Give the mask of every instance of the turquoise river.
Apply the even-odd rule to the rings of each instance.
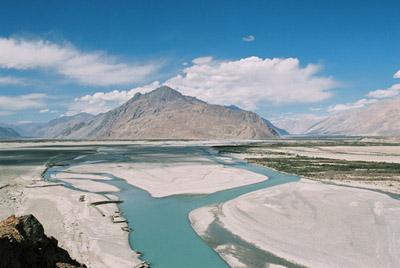
[[[282,173],[266,168],[253,165],[243,161],[219,155],[217,151],[205,146],[159,146],[125,145],[123,146],[98,146],[89,148],[78,149],[72,154],[70,150],[66,157],[56,157],[52,159],[51,164],[44,174],[44,179],[51,180],[51,175],[66,169],[70,166],[98,162],[180,163],[194,161],[198,161],[199,157],[221,164],[249,170],[266,176],[270,179],[263,182],[227,190],[207,195],[180,195],[161,198],[153,198],[145,191],[129,184],[124,180],[110,174],[92,173],[106,176],[113,179],[100,181],[119,187],[120,191],[115,193],[123,202],[119,207],[133,230],[130,234],[130,243],[133,249],[143,253],[142,259],[150,263],[153,268],[210,268],[229,267],[224,261],[212,248],[219,245],[232,244],[238,249],[234,256],[249,267],[265,267],[266,263],[281,264],[290,267],[297,267],[295,265],[246,243],[217,224],[210,226],[208,232],[211,238],[207,242],[202,239],[194,232],[188,219],[189,212],[197,208],[213,204],[221,203],[235,198],[243,194],[263,188],[298,180],[298,177]],[[79,191],[84,191],[66,183],[66,187]],[[101,192],[102,195],[108,192]]]

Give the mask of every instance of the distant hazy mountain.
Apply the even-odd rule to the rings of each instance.
[[[72,116],[65,116],[52,120],[45,124],[41,125],[32,132],[35,137],[48,138],[55,138],[67,136],[72,132],[82,127],[85,123],[89,122],[94,119],[95,116],[87,113],[82,113]]]
[[[72,116],[64,116],[50,121],[46,123],[20,123],[11,127],[15,129],[25,137],[32,138],[56,138],[60,136],[69,134],[68,132],[80,127],[82,124],[87,122],[93,119],[94,117],[93,115],[86,113],[82,113]]]
[[[13,129],[9,127],[4,127],[0,126],[0,139],[9,139],[20,138],[21,136],[18,132]]]
[[[269,121],[265,119],[263,119],[266,124],[272,129],[280,136],[284,136],[289,135],[291,134],[286,130],[287,129],[281,128],[275,125]]]
[[[274,125],[285,130],[291,134],[305,134],[311,127],[325,119],[325,117],[323,117],[312,115],[305,114],[303,115],[299,115],[290,117],[282,118],[271,120]]]
[[[208,104],[193,97],[186,96],[168,87],[161,87],[153,91],[145,94],[138,93],[131,99],[119,107],[106,113],[98,115],[90,122],[82,123],[66,129],[56,137],[59,138],[116,139],[262,139],[279,136],[272,124],[262,118],[253,112],[245,111],[233,106],[228,107]]]
[[[348,110],[340,113],[335,114],[322,121],[310,128],[307,132],[309,134],[325,134],[334,135],[338,134],[343,135],[369,135],[396,136],[400,135],[400,98],[395,98],[397,99],[385,100],[374,103],[366,107]]]
[[[34,135],[35,131],[45,124],[46,123],[28,122],[23,122],[25,123],[9,124],[10,127],[14,129],[24,137],[31,138],[31,137],[35,137]]]

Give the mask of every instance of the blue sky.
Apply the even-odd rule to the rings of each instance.
[[[101,97],[102,112],[113,107],[131,94],[121,92],[150,84],[157,80],[161,84],[167,81],[185,93],[222,104],[232,103],[255,111],[268,118],[300,113],[328,114],[338,104],[351,104],[365,98],[368,93],[377,89],[386,89],[396,84],[395,74],[400,68],[400,1],[161,1],[46,1],[4,1],[0,2],[0,37],[5,42],[0,48],[0,111],[0,121],[6,122],[27,121],[45,121],[63,114],[78,112],[91,101],[96,105],[99,100],[89,97],[98,92],[107,92],[118,90],[117,94],[106,94]],[[236,84],[222,84],[216,80],[207,87],[207,77],[221,75],[225,77],[241,77]],[[99,64],[106,68],[106,72],[115,71],[115,76],[106,77],[100,72],[91,73],[93,79],[82,78],[78,71],[86,72],[97,68]],[[284,75],[264,59],[280,58],[280,62],[290,70]],[[56,54],[53,63],[46,63],[47,54],[35,56],[37,50],[47,51],[55,46]],[[32,49],[24,50],[32,59],[20,59],[22,43]],[[319,67],[306,77],[301,77],[310,63]],[[186,75],[202,73],[204,79],[190,80]],[[28,102],[24,107],[9,107],[12,101]],[[69,60],[73,57],[73,66],[64,64],[64,55]],[[79,59],[87,58],[90,63],[74,63]],[[198,57],[205,59],[201,64],[191,62]],[[287,95],[289,101],[285,101],[285,88],[291,88]],[[290,58],[298,59],[298,63],[286,60]],[[250,100],[245,100],[247,89]],[[259,60],[241,60],[255,57]],[[240,71],[234,73],[229,66]],[[315,82],[314,78],[326,79]],[[85,100],[79,98],[89,95]]]

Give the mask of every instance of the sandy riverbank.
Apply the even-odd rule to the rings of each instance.
[[[386,195],[370,191],[323,184],[307,180],[301,180],[300,182],[290,183],[261,190],[244,195],[220,205],[209,208],[202,208],[194,211],[190,214],[190,218],[196,231],[202,236],[207,235],[207,225],[217,216],[223,227],[227,229],[244,240],[255,245],[260,248],[293,262],[312,267],[400,267],[400,201],[393,199]]]
[[[181,194],[208,194],[223,190],[251,184],[263,181],[267,179],[267,177],[242,169],[224,166],[199,157],[196,164],[196,159],[192,159],[191,163],[176,162],[172,163],[99,163],[75,166],[68,169],[69,172],[80,173],[108,173],[125,180],[130,184],[145,190],[150,193],[153,197],[162,197]]]
[[[32,182],[32,178],[39,178],[45,167],[44,165],[35,166],[29,165],[23,165],[18,167],[14,166],[0,166],[0,219],[4,219],[13,214],[15,214],[20,205],[24,187]]]
[[[46,234],[53,236],[59,241],[60,246],[68,250],[71,256],[89,267],[133,267],[141,263],[136,253],[131,250],[128,241],[128,232],[123,231],[120,227],[127,226],[126,223],[112,223],[111,216],[116,214],[118,207],[114,204],[110,204],[98,206],[104,216],[94,207],[89,203],[106,199],[104,196],[92,193],[84,193],[85,199],[83,202],[79,201],[80,197],[82,193],[68,189],[62,186],[51,186],[53,187],[25,188],[21,204],[17,214],[21,215],[31,213],[43,224]]]
[[[94,193],[84,193],[85,197],[84,202],[79,201],[82,192],[70,190],[62,186],[38,187],[35,186],[47,184],[42,181],[41,174],[47,168],[44,164],[46,158],[42,156],[39,162],[33,156],[27,159],[26,164],[12,163],[8,165],[0,165],[0,219],[4,219],[12,214],[20,215],[27,214],[34,214],[43,225],[47,235],[56,237],[60,246],[67,250],[71,256],[90,267],[134,267],[141,263],[136,253],[132,251],[128,242],[128,232],[121,229],[127,223],[112,223],[110,215],[115,215],[119,208],[114,204],[98,206],[105,216],[101,215],[97,209],[88,204],[93,201],[104,200],[104,196]],[[70,177],[59,175],[79,187],[92,191],[118,191],[116,187],[88,180],[74,180],[75,174],[66,174]],[[98,180],[99,176],[88,176],[84,177]],[[5,154],[2,159],[10,161]],[[37,155],[42,155],[39,147]],[[21,152],[21,160],[24,156],[24,152]]]
[[[246,150],[230,153],[233,157],[241,159],[246,159],[250,162],[276,169],[283,172],[287,172],[299,175],[314,180],[336,184],[375,190],[396,194],[400,194],[400,175],[398,166],[400,163],[400,145],[367,145],[363,143],[359,143],[359,145],[321,146],[314,146],[313,142],[309,142],[308,146],[289,146],[289,142],[282,146],[272,146],[269,144],[253,146],[251,144]]]

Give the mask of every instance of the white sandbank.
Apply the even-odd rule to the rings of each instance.
[[[63,172],[59,172],[54,176],[52,177],[65,182],[72,184],[75,187],[79,189],[88,191],[93,192],[117,192],[120,190],[116,187],[105,183],[89,180],[94,177],[98,179],[99,176],[94,175],[90,174],[82,174]],[[87,178],[89,179],[84,179]]]
[[[168,164],[150,163],[99,163],[87,165],[81,165],[69,168],[68,170],[76,173],[85,172],[109,173],[125,180],[130,184],[145,190],[150,193],[153,197],[162,197],[181,194],[208,194],[223,190],[251,184],[263,181],[268,177],[238,168],[228,167],[214,163],[210,161],[208,162],[204,159],[199,159],[204,162],[199,164],[193,163],[188,164],[182,163],[172,163]]]
[[[204,234],[205,226],[210,220],[210,213],[221,222],[222,226],[249,243],[290,261],[311,267],[400,267],[400,201],[391,198],[387,195],[365,190],[323,184],[307,180],[302,180],[299,182],[289,183],[248,193],[214,208],[219,210],[215,215],[211,209],[202,208],[191,212],[190,216],[191,220],[197,222],[194,227],[199,234]]]
[[[85,202],[78,201],[80,197],[83,193],[71,190],[61,186],[52,186],[54,187],[36,188],[25,188],[21,207],[18,212],[19,215],[31,213],[43,224],[46,234],[53,236],[59,241],[59,245],[68,251],[72,257],[85,264],[89,267],[99,268],[106,267],[134,267],[141,262],[135,252],[131,250],[128,241],[128,232],[122,231],[121,227],[126,226],[126,223],[112,223],[111,216],[115,214],[118,208],[115,204],[102,205],[97,207],[107,216],[102,216],[96,208],[90,205],[90,202],[105,200],[103,196],[91,193],[85,193]]]

